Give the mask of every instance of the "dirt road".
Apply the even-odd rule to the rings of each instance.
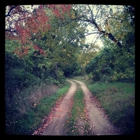
[[[64,125],[66,120],[67,116],[70,106],[70,105],[72,98],[73,97],[76,90],[76,84],[73,82],[68,80],[71,84],[71,88],[70,86],[69,90],[64,97],[61,103],[58,107],[55,108],[55,111],[50,114],[51,118],[50,116],[51,119],[46,123],[48,124],[45,129],[43,134],[41,135],[65,135]]]
[[[113,126],[105,116],[106,116],[103,110],[100,110],[97,104],[96,98],[91,94],[89,90],[84,83],[76,80],[73,80],[80,84],[82,89],[84,93],[84,94],[86,109],[88,113],[90,126],[92,130],[94,133],[94,135],[119,135],[119,130]]]
[[[87,111],[88,117],[89,122],[92,134],[97,135],[119,135],[119,131],[110,123],[106,116],[104,111],[99,109],[99,107],[97,106],[99,103],[97,105],[97,99],[91,94],[89,90],[84,83],[76,80],[70,81],[72,80],[68,80],[71,84],[71,86],[68,91],[64,97],[55,107],[50,113],[47,120],[46,121],[40,129],[42,131],[40,134],[39,130],[34,133],[34,135],[67,135],[65,129],[64,125],[65,127],[66,120],[68,116],[68,112],[70,109],[72,101],[73,96],[76,91],[77,85],[76,87],[76,82],[80,85],[84,93],[85,106]]]

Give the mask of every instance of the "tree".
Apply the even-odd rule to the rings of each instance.
[[[127,16],[128,17],[130,22],[134,21],[135,17],[134,13],[135,11],[134,7],[130,5],[131,6],[103,5],[85,5],[80,4],[76,5],[41,5],[37,7],[39,8],[35,8],[33,12],[28,12],[30,11],[25,10],[24,6],[9,6],[9,8],[6,17],[12,16],[12,14],[16,14],[19,12],[22,16],[15,21],[13,22],[17,23],[17,27],[18,29],[18,24],[23,24],[25,23],[21,21],[25,21],[24,19],[28,18],[29,20],[26,21],[33,23],[28,25],[34,25],[32,29],[32,27],[28,27],[28,28],[35,33],[39,30],[41,30],[37,27],[42,27],[42,30],[45,30],[45,27],[47,27],[46,30],[52,27],[49,23],[45,26],[44,27],[44,23],[48,23],[50,16],[50,15],[54,15],[60,19],[58,24],[62,26],[63,25],[69,24],[71,22],[78,21],[78,23],[80,23],[81,28],[89,25],[94,29],[90,32],[85,33],[85,35],[96,34],[97,34],[97,38],[102,36],[106,36],[111,40],[117,44],[121,49],[124,45],[121,40],[120,37],[115,34],[114,33],[114,29],[113,25],[110,25],[111,22],[116,23],[117,28],[119,28],[122,24],[123,18],[125,17],[121,16],[124,11],[126,11],[129,13],[129,17]],[[7,26],[6,31],[14,33],[17,31],[13,29],[12,24],[12,20],[6,19],[6,20],[9,26]],[[19,28],[24,35],[22,37],[22,41],[26,40],[25,35],[29,38],[27,31],[23,31]],[[71,8],[71,14],[68,13],[68,12]],[[44,12],[48,11],[47,14]],[[126,34],[123,34],[122,36],[122,37]],[[32,15],[32,19],[31,17],[30,15]],[[22,17],[26,17],[26,18],[22,18]],[[63,14],[67,13],[69,14]],[[67,16],[68,18],[65,17]]]
[[[78,59],[81,64],[85,66],[88,62],[88,61],[94,57],[94,53],[89,52],[97,47],[94,43],[89,45],[84,43],[85,36],[91,34],[97,34],[97,36],[102,37],[105,44],[116,47],[119,46],[121,54],[123,53],[123,49],[127,48],[128,52],[132,51],[127,44],[134,44],[134,16],[134,8],[131,6],[122,6],[100,5],[37,5],[36,7],[32,6],[32,10],[27,10],[26,6],[11,5],[13,6],[7,6],[6,19],[6,40],[9,41],[20,42],[12,46],[8,51],[12,48],[13,53],[17,54],[21,60],[30,53],[35,57],[39,58],[42,62],[40,60],[41,65],[38,66],[42,69],[44,67],[54,69],[57,78],[57,72],[60,68],[61,70],[66,69],[70,63],[76,59],[76,54],[81,46],[82,51],[86,47],[88,48],[84,50],[89,53],[80,54]],[[91,32],[87,31],[85,27],[91,25],[93,29]]]
[[[33,11],[25,11],[27,10],[23,11],[31,14],[27,16],[23,15],[27,18],[21,20],[21,16],[16,22],[15,20],[15,31],[10,25],[8,31],[6,28],[6,40],[12,40],[20,42],[16,48],[13,43],[12,48],[12,50],[14,54],[18,55],[19,58],[24,60],[25,58],[29,56],[29,60],[35,64],[29,69],[32,69],[32,73],[38,77],[41,78],[43,73],[44,77],[43,79],[49,75],[50,73],[50,76],[58,80],[60,78],[59,74],[60,74],[62,78],[62,75],[60,71],[64,70],[72,61],[75,61],[75,54],[77,51],[77,45],[81,38],[84,38],[83,33],[84,35],[84,31],[83,28],[79,27],[79,25],[77,21],[69,22],[69,18],[74,17],[72,9],[70,11],[71,5],[53,5],[41,6],[41,5],[33,9]],[[15,11],[19,12],[17,6],[12,6],[8,13],[10,15],[17,13]],[[22,14],[24,7],[20,6],[21,10],[21,14]],[[10,24],[12,24],[11,21]],[[7,24],[9,23],[8,21]],[[43,57],[44,54],[44,59]]]
[[[116,26],[119,26],[119,24],[117,23],[121,22],[124,17],[122,16],[121,18],[121,16],[124,11],[124,7],[126,6],[108,5],[81,5],[77,4],[79,5],[74,5],[73,8],[75,12],[76,18],[72,19],[74,20],[78,20],[80,22],[81,26],[86,26],[90,25],[93,29],[91,32],[87,32],[86,36],[87,35],[92,34],[96,34],[98,35],[97,38],[102,36],[106,36],[112,41],[115,43],[121,48],[125,45],[121,43],[120,37],[116,36],[112,30],[115,29],[109,24],[110,20],[112,20],[116,22]],[[132,16],[129,16],[128,19],[131,23],[133,19],[131,18]],[[135,17],[134,13],[134,9],[133,11],[133,18]],[[127,26],[126,24],[125,28]],[[79,13],[78,15],[76,14]],[[133,9],[135,8],[131,8]]]
[[[16,5],[6,6],[6,16],[5,14],[6,22],[6,30],[5,28],[6,34],[6,38],[9,39],[19,40],[23,46],[27,46],[26,45],[31,43],[32,45],[31,39],[32,35],[33,35],[41,31],[46,31],[50,29],[51,27],[50,23],[49,25],[49,19],[52,14],[53,15],[62,19],[63,18],[63,14],[67,13],[71,8],[71,5],[40,5],[34,8],[32,8],[32,11],[28,9],[26,9],[32,6]],[[44,10],[46,9],[50,10],[51,15],[50,15]],[[22,49],[23,51],[23,47],[21,47]]]
[[[88,73],[92,72],[94,81],[134,81],[135,79],[135,55],[134,51],[135,45],[135,31],[134,14],[134,10],[131,6],[126,7],[124,7],[124,10],[120,13],[115,13],[115,17],[119,20],[113,19],[115,18],[110,18],[106,27],[105,26],[107,32],[110,32],[118,38],[123,45],[124,46],[120,48],[117,43],[110,42],[110,40],[107,35],[103,37],[104,48],[101,52],[99,56],[95,57],[86,67],[86,72]],[[131,12],[127,9],[129,8],[131,7]]]

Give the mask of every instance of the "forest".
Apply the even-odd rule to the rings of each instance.
[[[125,83],[131,85],[135,85],[135,7],[131,5],[99,5],[77,4],[48,4],[44,5],[10,5],[5,7],[5,116],[6,134],[31,134],[39,125],[41,121],[37,118],[41,118],[50,111],[57,99],[66,93],[70,85],[66,80],[75,77],[82,77],[86,81],[90,81],[93,85],[99,83],[111,84],[116,83]],[[46,100],[48,104],[41,106],[40,103]],[[39,104],[40,106],[41,113],[35,114],[33,112],[39,110]],[[91,42],[87,42],[87,37],[90,36]],[[102,43],[98,43],[99,40]],[[50,96],[53,99],[49,99]],[[132,106],[134,107],[134,102]]]

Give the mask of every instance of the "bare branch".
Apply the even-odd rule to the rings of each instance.
[[[100,36],[100,33],[99,35],[97,35],[94,42],[93,43],[94,45]]]
[[[100,32],[98,31],[94,32],[92,32],[84,35],[87,36],[93,34],[100,34]]]
[[[97,12],[94,19],[96,19],[97,15],[101,8],[101,4],[100,7]]]
[[[101,29],[101,27],[97,24],[95,20],[93,21],[92,21],[88,19],[80,19],[78,20],[89,22],[93,24],[94,26],[95,24],[95,26],[101,34],[105,35],[105,33],[108,37],[110,39],[114,42],[118,44],[117,45],[121,48],[122,48],[122,44],[110,33],[107,33]]]
[[[91,14],[91,18],[93,22],[93,13],[89,5],[88,4],[88,9],[89,7]]]
[[[13,7],[9,9],[8,14],[5,15],[5,17],[11,16],[10,15],[11,11],[17,7],[19,5],[17,5],[13,6]]]
[[[13,33],[12,32],[18,33],[17,32],[16,30],[13,30],[13,31],[9,29],[5,29],[5,31]]]

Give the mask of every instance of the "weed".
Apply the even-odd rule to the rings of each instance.
[[[134,93],[135,86],[134,88],[134,83],[125,83],[121,82],[109,83],[103,83],[99,82],[94,84],[90,84],[88,83],[87,85],[91,92],[96,96],[109,117],[112,123],[120,128],[122,132],[122,134],[133,134],[134,132],[134,108],[135,104]]]
[[[6,111],[5,109],[6,115],[6,133],[9,134],[25,134],[29,135],[33,133],[34,130],[38,128],[44,116],[47,116],[51,109],[55,104],[56,100],[64,95],[67,91],[70,86],[70,83],[66,83],[64,87],[59,88],[53,85],[47,86],[49,85],[43,85],[31,87],[29,88],[14,94],[13,98],[9,98],[7,95],[5,96],[6,100]]]
[[[81,89],[79,88],[78,88],[74,96],[73,105],[70,112],[69,116],[66,122],[66,125],[67,135],[80,135],[82,134],[80,133],[84,133],[82,135],[85,135],[88,134],[89,124],[87,123],[85,123],[86,118],[86,114],[84,112],[85,106],[84,99],[84,95]],[[80,121],[80,125],[79,123]]]

